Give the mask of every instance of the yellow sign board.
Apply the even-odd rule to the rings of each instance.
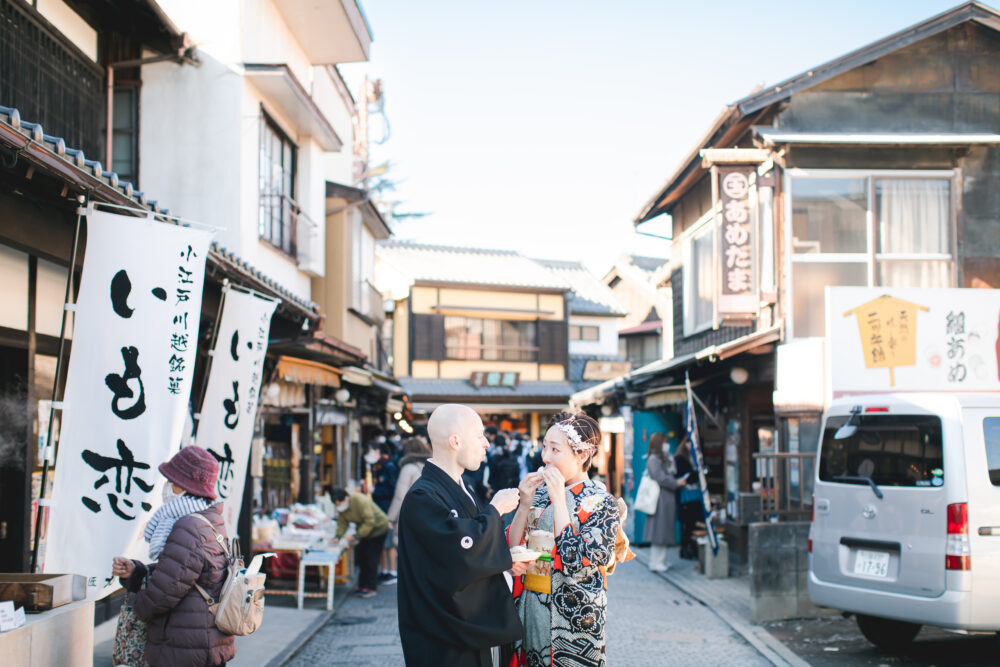
[[[844,313],[844,317],[856,314],[866,368],[889,368],[890,385],[894,386],[894,367],[916,365],[917,312],[921,310],[927,312],[929,308],[895,297],[883,295]]]

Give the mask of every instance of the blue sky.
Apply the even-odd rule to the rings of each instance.
[[[424,0],[361,0],[374,36],[370,62],[340,67],[354,90],[362,74],[383,80],[392,137],[374,150],[374,161],[391,160],[403,211],[430,211],[430,216],[398,224],[396,237],[431,243],[516,249],[529,256],[581,260],[602,274],[622,251],[666,257],[669,243],[635,235],[631,221],[708,128],[723,107],[761,85],[772,84],[953,7],[957,3],[926,0],[842,0],[838,3],[778,0],[767,3],[734,2],[514,0],[495,2]]]

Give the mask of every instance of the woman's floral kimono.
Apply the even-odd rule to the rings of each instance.
[[[518,611],[525,629],[525,638],[516,645],[513,665],[539,666],[546,665],[602,666],[606,665],[605,644],[605,623],[607,600],[606,583],[607,567],[614,562],[615,544],[620,525],[620,516],[616,499],[595,482],[586,480],[566,489],[570,523],[555,539],[551,565],[538,563],[551,573],[550,594],[524,588],[527,578],[515,580],[513,591]],[[547,488],[543,485],[535,492],[526,532],[553,529],[552,514]]]

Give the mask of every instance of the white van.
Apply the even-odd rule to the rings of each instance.
[[[809,546],[809,594],[815,604],[855,613],[861,631],[869,641],[883,648],[898,648],[914,639],[922,624],[964,631],[1000,631],[1000,393],[914,393],[862,395],[834,400],[826,410],[816,468],[813,514]]]

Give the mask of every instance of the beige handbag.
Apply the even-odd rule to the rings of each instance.
[[[227,548],[226,541],[215,529],[211,522],[201,514],[194,514],[211,527],[228,560],[228,573],[220,593],[218,600],[214,600],[198,583],[195,586],[208,604],[209,611],[215,616],[216,627],[225,634],[243,636],[251,634],[261,625],[264,607],[264,587],[266,576],[258,571],[262,558],[255,558],[249,569],[245,569],[239,550],[238,544],[232,543],[232,549]]]

